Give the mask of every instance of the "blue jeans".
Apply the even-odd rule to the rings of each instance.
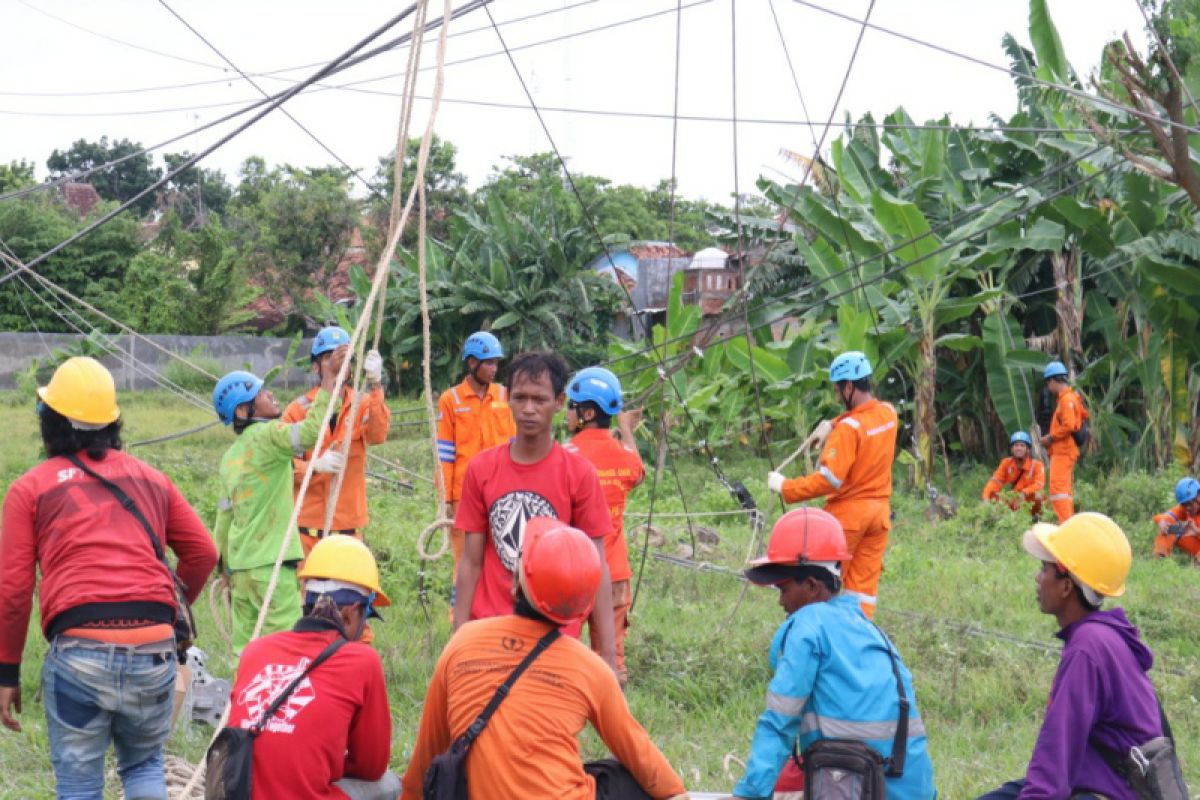
[[[162,749],[170,731],[176,663],[173,640],[143,645],[115,645],[59,635],[52,644],[43,664],[42,676],[51,758],[55,773],[57,797],[61,800],[102,800],[104,787],[104,757],[111,740],[115,745],[119,773],[128,800],[166,800]]]

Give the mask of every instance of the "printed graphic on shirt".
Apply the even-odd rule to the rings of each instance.
[[[494,547],[505,569],[511,572],[515,570],[524,528],[529,519],[536,517],[545,517],[558,518],[554,506],[542,495],[530,491],[516,490],[501,496],[489,508],[489,527]]]
[[[307,668],[310,660],[302,657],[296,665],[269,664],[260,671],[237,697],[237,702],[246,708],[246,718],[241,723],[242,728],[249,728],[259,720],[271,704],[292,681]],[[269,732],[291,734],[295,731],[294,719],[317,697],[311,679],[305,677],[266,725],[264,729]]]

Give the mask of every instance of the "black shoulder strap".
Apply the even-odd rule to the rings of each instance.
[[[66,458],[82,471],[99,482],[114,495],[123,508],[137,520],[145,531],[150,540],[156,556],[161,561],[166,565],[174,576],[174,572],[167,561],[162,545],[155,531],[133,500],[115,483],[100,475],[80,460],[76,454],[67,454]]]
[[[347,643],[346,639],[339,634],[330,644],[326,646],[306,668],[286,686],[272,702],[257,722],[252,725],[249,731],[252,737],[259,736],[267,723],[278,711],[300,684],[314,669],[327,660],[338,650]]]
[[[468,750],[484,729],[521,674],[560,636],[559,628],[552,628],[549,632],[542,636],[531,650],[498,688],[489,702],[464,733],[452,744],[452,749],[463,751]]]
[[[899,715],[891,755],[887,761],[887,768],[885,773],[887,777],[902,777],[906,758],[909,721],[910,702],[907,696],[899,669],[898,658],[889,639],[873,621],[872,624],[880,634],[888,653],[894,678],[896,682],[899,704]]]

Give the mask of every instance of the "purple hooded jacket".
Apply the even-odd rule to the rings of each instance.
[[[1095,741],[1120,754],[1163,733],[1154,687],[1145,673],[1153,664],[1153,654],[1140,639],[1137,631],[1120,608],[1093,613],[1055,634],[1065,642],[1051,691],[1043,724],[1038,736],[1020,796],[1021,800],[1061,800],[1081,791],[1092,791],[1117,800],[1136,800],[1132,791],[1090,744]]]

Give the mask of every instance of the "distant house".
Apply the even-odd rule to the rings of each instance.
[[[612,326],[613,333],[623,338],[632,339],[644,338],[653,325],[664,321],[673,275],[687,267],[690,260],[686,252],[669,242],[646,241],[632,244],[625,248],[614,249],[597,257],[587,267],[624,284],[633,300],[632,314],[619,314]]]
[[[82,182],[66,182],[60,186],[61,197],[64,203],[82,217],[86,217],[102,199],[96,190],[91,184]]]
[[[726,301],[740,289],[742,280],[741,271],[732,264],[728,253],[716,247],[709,247],[696,252],[683,274],[682,300],[685,304],[699,306],[703,316],[713,316],[720,313]]]

